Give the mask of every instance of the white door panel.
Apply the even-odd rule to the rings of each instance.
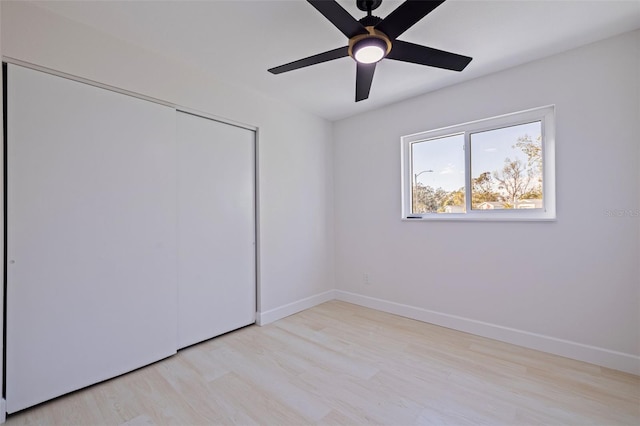
[[[181,348],[255,322],[256,300],[255,243],[255,132],[185,113],[177,112],[178,168],[178,233],[179,237],[178,266],[178,343]]]
[[[175,111],[170,108],[36,71],[8,65],[8,248],[6,378],[7,411],[12,412],[145,365],[175,353],[177,332],[176,181]]]

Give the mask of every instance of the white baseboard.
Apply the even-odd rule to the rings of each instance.
[[[630,373],[640,375],[640,357],[635,355],[613,351],[606,349],[516,329],[510,328],[466,318],[384,300],[345,291],[335,290],[335,299],[374,309],[433,324],[525,347]]]
[[[263,326],[278,320],[328,301],[335,299],[335,290],[329,290],[329,291],[295,301],[277,308],[262,312],[258,312],[256,316],[256,323],[261,326]]]

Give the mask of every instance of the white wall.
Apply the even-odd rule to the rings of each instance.
[[[331,123],[241,87],[226,84],[207,74],[104,34],[35,6],[21,2],[2,2],[2,54],[8,57],[131,91],[224,118],[258,127],[259,267],[259,311],[279,313],[278,309],[293,303],[297,309],[304,305],[294,303],[310,298],[314,301],[321,299],[333,289],[333,205]]]
[[[613,367],[640,373],[639,233],[640,217],[608,217],[604,211],[615,209],[639,210],[639,134],[640,32],[637,31],[442,90],[334,123],[334,161],[336,237],[336,279],[339,298]],[[557,222],[404,222],[400,220],[400,136],[550,104],[556,104]],[[369,286],[364,283],[363,274],[368,274]]]

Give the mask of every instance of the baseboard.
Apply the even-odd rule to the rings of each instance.
[[[301,299],[279,307],[263,312],[258,312],[256,316],[256,323],[261,326],[263,326],[291,315],[313,307],[322,303],[335,299],[335,290],[330,290],[316,295]]]
[[[613,351],[606,349],[516,329],[506,327],[462,317],[429,310],[413,306],[401,304],[345,291],[335,290],[335,298],[339,300],[421,321],[525,347],[630,373],[640,376],[640,357],[635,355]]]

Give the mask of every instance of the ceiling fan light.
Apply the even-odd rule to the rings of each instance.
[[[368,37],[356,43],[353,48],[353,56],[356,61],[360,63],[368,64],[377,62],[384,58],[386,51],[386,44],[383,40],[373,37]]]

